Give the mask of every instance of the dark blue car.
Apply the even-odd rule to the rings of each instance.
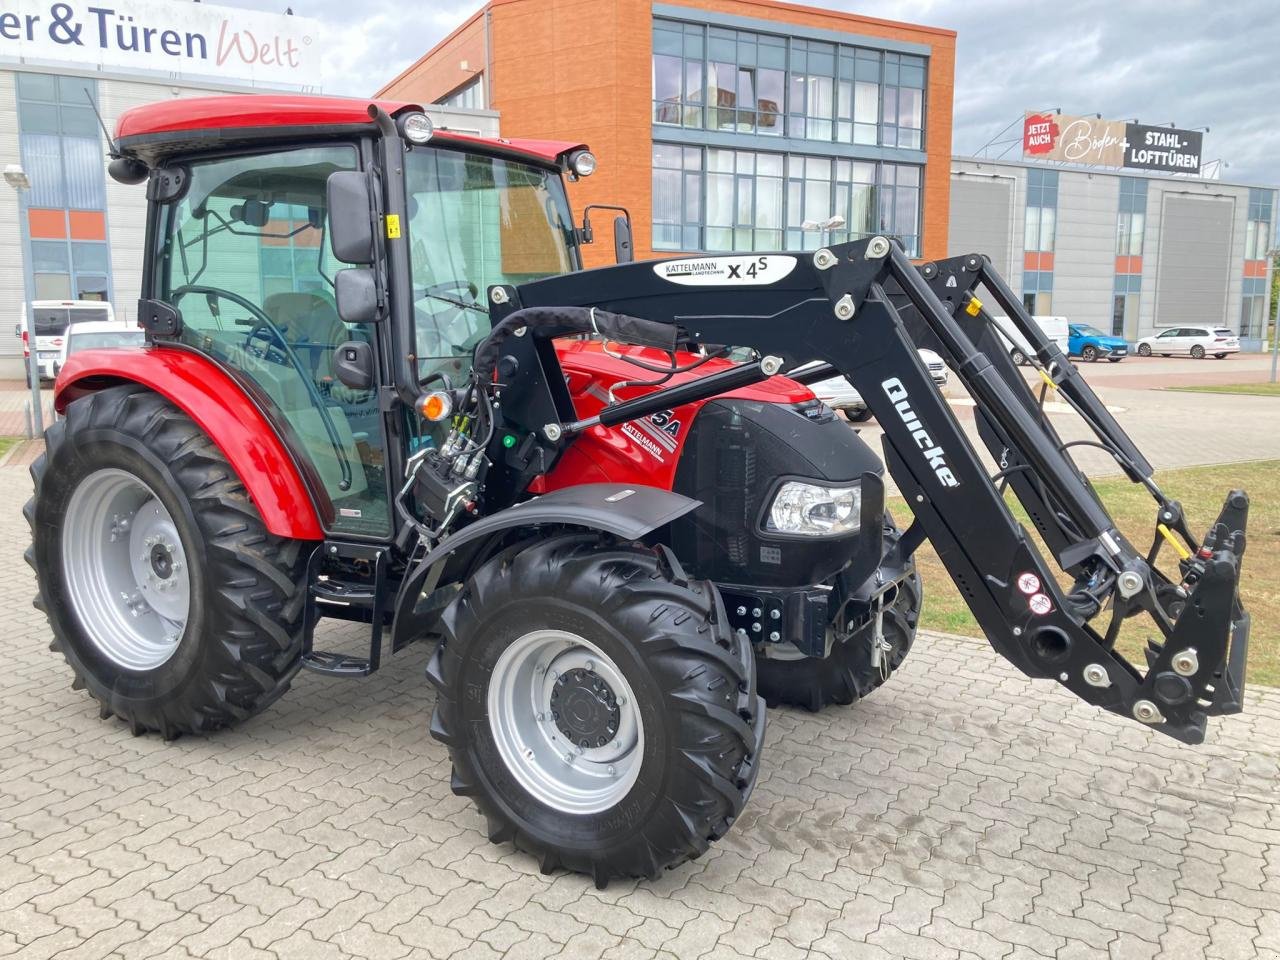
[[[1087,324],[1071,323],[1069,327],[1069,356],[1079,357],[1088,362],[1093,362],[1104,357],[1111,362],[1118,362],[1128,355],[1129,349],[1127,341],[1122,338],[1107,334]]]

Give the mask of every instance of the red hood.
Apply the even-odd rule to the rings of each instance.
[[[561,342],[556,345],[560,361],[570,379],[570,391],[574,394],[574,377],[585,375],[607,382],[620,382],[634,380],[654,380],[658,376],[605,352],[600,341]],[[813,399],[814,395],[809,388],[781,376],[776,376],[766,381],[727,392],[723,396],[773,403],[799,403]],[[734,366],[732,361],[713,358],[692,371],[675,375],[662,386],[678,385]],[[669,363],[668,355],[659,350],[645,347],[610,345],[610,351],[639,359],[651,365],[664,366]],[[618,392],[619,400],[649,392],[653,388],[631,387]],[[697,359],[693,354],[683,353],[676,356],[681,366],[686,366]]]

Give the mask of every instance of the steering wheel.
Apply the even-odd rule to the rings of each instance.
[[[268,340],[267,348],[257,354],[271,362],[283,365],[291,365],[290,349],[283,333],[267,313],[260,307],[240,294],[220,288],[202,285],[187,285],[170,292],[171,301],[175,306],[182,297],[188,294],[203,294],[207,300],[225,299],[237,305],[252,315],[254,322],[245,340],[244,345],[247,349],[256,338]],[[304,368],[293,362],[300,373],[305,373]]]
[[[327,406],[313,379],[276,324],[263,309],[243,296],[232,291],[210,286],[189,284],[170,291],[170,302],[176,307],[179,301],[188,294],[200,294],[206,297],[212,307],[213,299],[226,299],[250,313],[255,322],[245,340],[246,348],[255,339],[274,339],[277,343],[271,344],[259,355],[270,361],[293,367],[307,390],[310,400],[320,415],[325,431],[337,457],[341,476],[339,487],[344,491],[350,489],[352,478],[350,464]]]

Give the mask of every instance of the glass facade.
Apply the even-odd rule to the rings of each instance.
[[[104,156],[94,104],[98,101],[95,80],[31,73],[17,73],[18,124],[22,165],[32,184],[26,198],[26,231],[30,244],[30,268],[34,279],[34,299],[110,300],[111,291],[109,250],[106,242]]]
[[[1033,168],[1028,171],[1027,186],[1025,243],[1023,248],[1029,252],[1053,253],[1056,233],[1056,219],[1058,176],[1057,171],[1048,171]]]
[[[1116,252],[1117,256],[1142,256],[1147,202],[1147,180],[1139,178],[1121,177],[1120,185],[1119,211],[1117,221],[1117,235]]]
[[[1116,234],[1116,275],[1114,280],[1111,334],[1132,339],[1137,337],[1142,277],[1142,258],[1145,236],[1148,181],[1142,178],[1120,177],[1119,182],[1119,197]]]
[[[1250,192],[1246,235],[1245,260],[1261,260],[1266,258],[1271,245],[1271,229],[1274,191],[1251,187]]]
[[[691,251],[814,250],[823,245],[881,234],[900,236],[910,255],[919,256],[922,173],[920,166],[817,156],[654,143],[653,150],[653,249]],[[843,217],[843,225],[831,228],[824,226],[834,217]]]
[[[885,233],[900,237],[913,256],[919,256],[923,170],[915,155],[910,163],[874,159],[885,148],[920,151],[924,142],[925,57],[823,41],[657,18],[653,27],[653,250],[666,251],[813,250],[825,244]],[[734,147],[663,142],[664,126],[751,136],[753,141]],[[761,149],[763,137],[788,139],[775,150]],[[867,159],[846,156],[852,151],[835,145],[867,147]]]
[[[474,109],[478,110],[487,109],[487,105],[484,88],[483,77],[478,75],[473,79],[446,96],[436,101],[437,105],[462,109]]]
[[[1266,315],[1267,293],[1265,276],[1256,278],[1245,278],[1242,282],[1242,303],[1240,329],[1240,336],[1258,339],[1264,338],[1267,332],[1268,319]]]
[[[652,64],[653,122],[657,124],[852,144],[876,145],[917,150],[923,148],[926,60],[922,57],[879,50],[715,26],[654,19]]]
[[[1052,308],[1052,292],[1053,288],[1052,255],[1055,248],[1058,187],[1058,172],[1033,168],[1028,170],[1025,216],[1023,291],[1024,306],[1033,315],[1050,315]]]

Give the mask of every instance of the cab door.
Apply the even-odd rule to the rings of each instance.
[[[327,239],[326,181],[331,173],[361,167],[356,144],[338,143],[192,161],[185,193],[168,208],[152,296],[176,306],[182,316],[181,342],[213,359],[244,384],[293,451],[316,500],[327,533],[384,539],[392,533],[385,426],[375,390],[352,390],[335,376],[335,353],[344,342],[364,340],[377,347],[377,326],[344,324],[337,313],[334,277],[342,265],[333,258]]]

